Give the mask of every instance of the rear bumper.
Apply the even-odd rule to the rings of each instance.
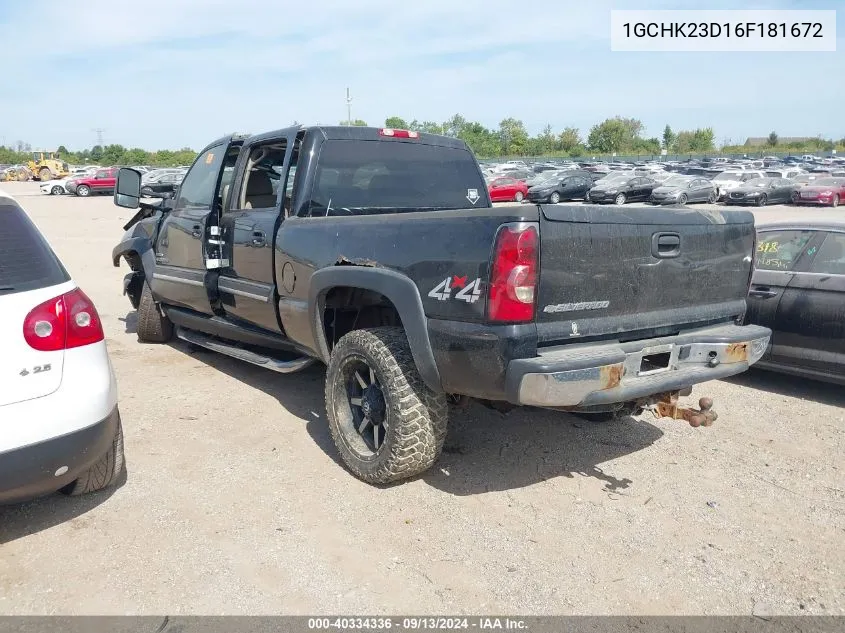
[[[661,196],[651,195],[649,201],[655,204],[677,204],[679,200],[679,196]]]
[[[833,198],[832,197],[828,198],[814,198],[810,199],[802,198],[797,198],[792,201],[797,205],[804,205],[827,206],[832,206],[833,202]]]
[[[514,404],[548,407],[584,408],[633,401],[669,391],[679,390],[692,385],[741,373],[762,357],[767,348],[771,332],[767,327],[723,325],[684,333],[676,336],[625,343],[609,343],[559,346],[542,352],[537,357],[512,360],[508,365],[505,382],[506,399]],[[657,360],[657,367],[644,365],[643,356]]]
[[[119,421],[119,413],[116,406],[107,417],[85,428],[35,444],[0,453],[0,504],[12,503],[56,492],[76,479],[102,457],[110,448],[117,432]]]

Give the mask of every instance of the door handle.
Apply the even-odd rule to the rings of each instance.
[[[201,232],[201,228],[202,228],[199,224],[195,224],[192,228],[192,235],[193,237],[198,239],[202,236]]]
[[[757,297],[765,298],[769,298],[777,296],[778,292],[774,291],[767,287],[758,287],[750,290],[749,295]]]
[[[655,258],[670,258],[677,257],[680,253],[681,239],[679,234],[675,233],[654,233],[652,240],[652,253]]]
[[[266,233],[263,231],[254,231],[252,235],[252,245],[258,247],[262,247],[266,245]]]

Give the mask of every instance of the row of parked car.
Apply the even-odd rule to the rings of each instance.
[[[781,167],[762,170],[745,168],[737,165],[705,175],[670,171],[663,165],[644,165],[631,168],[607,171],[585,168],[578,165],[567,165],[558,168],[528,175],[521,169],[494,171],[486,175],[489,195],[494,202],[527,200],[531,202],[556,204],[562,201],[583,200],[595,203],[613,203],[618,205],[640,201],[661,204],[715,203],[720,200],[729,205],[748,205],[763,206],[773,203],[794,203],[837,207],[845,198],[845,169],[839,170],[836,166],[826,169],[816,168],[811,172],[799,167]]]
[[[113,194],[119,167],[93,167],[76,169],[66,178],[41,182],[39,186],[42,193],[52,195],[72,194],[82,197],[98,194]],[[142,194],[151,195],[174,190],[181,182],[187,170],[181,167],[173,168],[146,168],[132,167],[142,173]]]

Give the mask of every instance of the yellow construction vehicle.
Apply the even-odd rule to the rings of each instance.
[[[21,166],[12,166],[8,168],[3,172],[0,172],[0,181],[28,181],[32,175],[31,171],[25,166],[19,165]]]
[[[57,152],[35,151],[32,154],[32,160],[28,161],[27,166],[32,173],[34,177],[43,182],[50,180],[64,177],[69,175],[68,164],[60,159]]]

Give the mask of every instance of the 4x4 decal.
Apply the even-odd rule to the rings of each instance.
[[[468,303],[474,303],[481,297],[482,281],[479,277],[468,282],[468,276],[449,276],[442,281],[429,292],[427,296],[441,301],[445,301],[453,298],[464,301]],[[452,294],[455,289],[459,290],[453,296]]]

